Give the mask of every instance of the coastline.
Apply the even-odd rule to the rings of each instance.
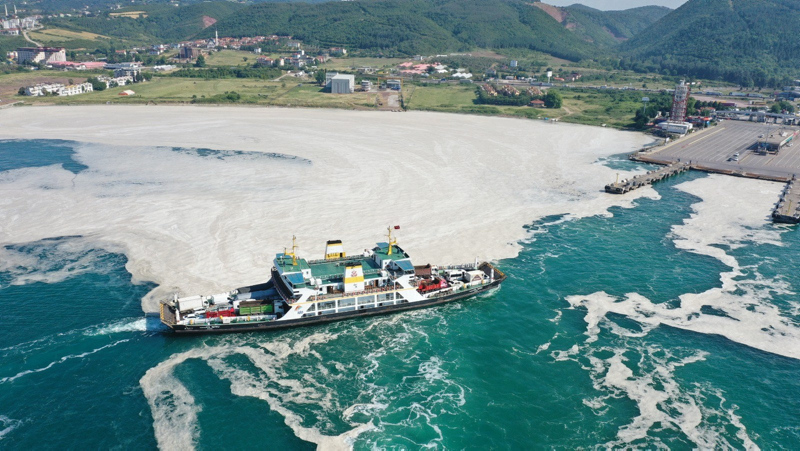
[[[651,140],[645,135],[597,127],[492,117],[423,112],[387,115],[382,112],[322,109],[167,106],[163,107],[106,105],[15,109],[0,111],[1,139],[59,139],[76,141],[77,158],[91,169],[76,176],[56,166],[25,171],[2,187],[10,193],[6,211],[0,216],[9,226],[0,233],[0,243],[30,242],[53,236],[81,235],[108,246],[123,248],[135,280],[150,280],[160,285],[143,304],[147,312],[155,306],[152,300],[177,290],[191,293],[225,289],[266,279],[270,258],[297,234],[302,254],[314,259],[327,239],[342,239],[351,253],[380,241],[387,225],[401,224],[400,242],[417,263],[460,263],[479,259],[494,260],[516,256],[520,241],[530,236],[524,226],[546,216],[565,215],[580,217],[604,214],[612,206],[630,206],[637,197],[656,195],[649,187],[626,197],[602,194],[602,186],[617,173],[597,160],[637,149]],[[164,153],[164,147],[280,153],[310,160],[310,166],[273,161],[258,169],[247,162],[212,162]],[[129,180],[131,192],[107,193],[109,183]],[[48,219],[55,210],[59,220]],[[205,181],[196,186],[195,176]],[[43,179],[51,185],[42,190]]]

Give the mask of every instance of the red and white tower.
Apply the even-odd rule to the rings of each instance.
[[[690,88],[683,80],[678,86],[676,86],[670,118],[670,122],[685,122],[688,104]]]

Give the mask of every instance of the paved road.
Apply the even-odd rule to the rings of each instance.
[[[798,129],[796,127],[741,121],[723,121],[719,125],[679,140],[647,155],[648,159],[666,163],[676,161],[689,162],[716,170],[742,172],[760,175],[787,177],[794,173],[800,175],[800,141],[789,147],[785,147],[777,154],[757,155],[752,148],[761,135],[768,135],[784,128],[793,131]],[[739,153],[739,161],[728,161],[735,153]]]

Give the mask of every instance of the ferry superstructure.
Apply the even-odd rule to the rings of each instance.
[[[340,240],[327,241],[324,259],[306,260],[296,256],[296,241],[294,237],[292,248],[276,255],[270,280],[265,283],[243,287],[224,293],[207,296],[174,297],[170,300],[161,302],[161,321],[176,333],[215,333],[279,329],[339,320],[352,317],[384,314],[432,306],[468,297],[498,286],[504,281],[506,275],[489,262],[452,266],[414,266],[408,254],[398,245],[389,227],[388,242],[380,242],[373,249],[354,256],[347,256]]]

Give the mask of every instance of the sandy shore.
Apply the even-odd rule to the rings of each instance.
[[[160,284],[144,304],[145,311],[154,309],[153,299],[176,290],[193,293],[221,290],[266,279],[273,256],[298,237],[301,255],[319,259],[326,239],[343,239],[347,251],[356,253],[382,239],[387,225],[400,225],[399,242],[419,262],[457,263],[481,259],[498,259],[517,255],[518,241],[527,237],[523,226],[547,215],[562,214],[581,216],[601,214],[613,205],[627,205],[635,197],[654,193],[647,188],[625,196],[609,196],[600,191],[617,173],[597,162],[600,158],[633,150],[651,141],[645,135],[602,128],[514,119],[416,112],[391,113],[332,110],[173,106],[102,106],[13,108],[0,111],[0,139],[60,139],[81,141],[76,158],[90,168],[76,175],[56,166],[13,171],[0,180],[0,244],[29,242],[55,236],[81,235],[93,243],[124,251],[129,259],[128,268],[136,278]],[[311,161],[232,155],[222,158],[169,150],[173,147],[265,152],[296,156]]]

